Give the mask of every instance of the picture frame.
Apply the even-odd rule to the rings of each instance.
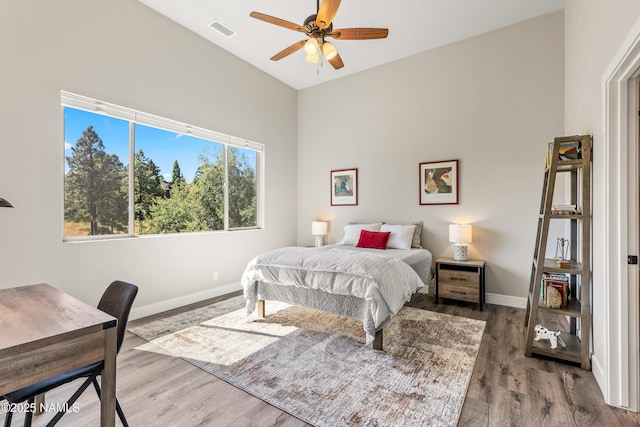
[[[419,205],[458,204],[458,159],[452,160],[429,162],[423,162],[419,163]]]
[[[350,169],[332,170],[330,178],[331,206],[353,206],[358,205],[358,168],[352,168]]]

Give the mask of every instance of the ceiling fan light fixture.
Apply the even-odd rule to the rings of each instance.
[[[322,45],[322,51],[325,57],[328,61],[332,60],[337,54],[337,51],[333,45],[329,42],[324,42]]]
[[[306,57],[306,61],[309,62],[314,63],[318,63],[319,59],[319,54],[317,50],[316,51],[316,52],[312,54],[307,54]]]
[[[317,54],[318,50],[318,42],[316,38],[312,37],[305,43],[304,48],[305,52],[309,55]]]

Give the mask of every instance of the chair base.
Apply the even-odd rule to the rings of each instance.
[[[96,372],[87,377],[83,383],[73,395],[69,399],[64,406],[64,408],[71,408],[77,400],[87,388],[92,383],[100,400],[101,398],[101,390],[96,377],[100,374]],[[124,427],[129,427],[127,420],[116,396],[115,402],[117,414]],[[60,410],[47,424],[46,427],[50,427],[55,426],[66,413],[64,410]],[[32,420],[34,411],[28,410],[25,414],[24,427],[32,427]],[[11,411],[7,411],[5,418],[4,427],[10,427],[11,425],[13,413]],[[27,401],[28,403],[27,407],[30,408],[34,407],[36,395],[33,395],[28,397]],[[18,402],[10,402],[13,403],[20,403]]]

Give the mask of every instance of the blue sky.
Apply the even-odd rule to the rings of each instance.
[[[212,160],[214,155],[222,149],[223,145],[197,138],[155,128],[140,125],[136,125],[136,152],[141,148],[147,158],[151,158],[160,169],[166,180],[170,181],[174,162],[177,159],[183,175],[187,182],[191,182],[197,169],[200,164],[199,155],[204,153]],[[128,121],[72,108],[65,106],[65,126],[64,130],[65,148],[65,157],[72,155],[71,148],[89,126],[93,126],[94,130],[102,140],[108,153],[117,155],[122,163],[126,165],[129,163],[129,138]],[[69,170],[65,159],[65,173]]]

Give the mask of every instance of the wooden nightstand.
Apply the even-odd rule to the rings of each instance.
[[[438,303],[439,297],[471,302],[478,302],[482,312],[485,299],[485,261],[477,260],[458,261],[451,258],[438,258],[436,262],[435,291],[435,302]]]

